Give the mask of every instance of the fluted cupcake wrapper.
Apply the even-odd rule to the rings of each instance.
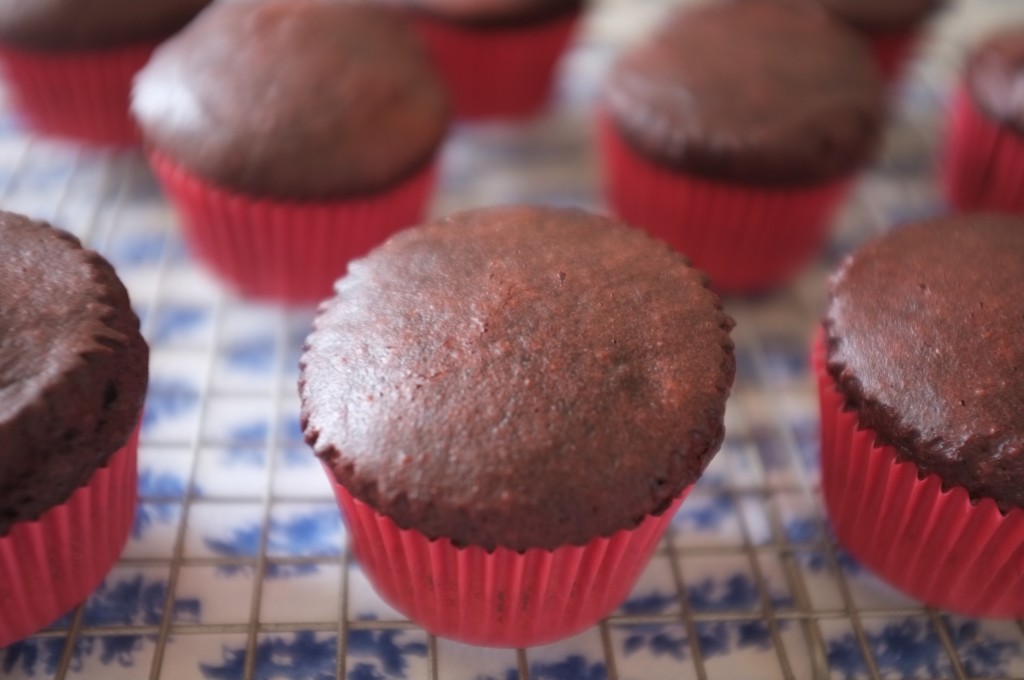
[[[500,647],[522,647],[538,645],[568,637],[589,628],[616,609],[626,599],[676,511],[690,489],[685,490],[661,515],[650,515],[631,531],[620,531],[607,538],[598,538],[582,546],[567,546],[551,550],[531,549],[522,553],[499,547],[491,553],[480,547],[457,547],[448,539],[431,540],[417,531],[401,529],[392,520],[358,500],[334,480],[332,472],[327,471],[346,522],[355,556],[378,593],[395,608],[435,635],[477,645]]]
[[[994,211],[1024,214],[1024,135],[1007,126],[1001,125],[989,119],[978,109],[966,87],[962,84],[954,95],[943,163],[943,178],[947,197],[952,205],[962,211]]]
[[[629,148],[606,112],[600,112],[597,120],[605,174],[606,192],[611,209],[621,218],[633,226],[642,228],[690,258],[696,267],[710,275],[713,287],[721,291],[738,293],[759,291],[782,284],[818,253],[823,244],[831,219],[847,194],[851,183],[850,179],[796,188],[759,187],[704,179],[656,165]]]
[[[449,91],[457,118],[474,120],[489,119],[522,119],[537,113],[548,101],[557,62],[570,43],[582,12],[578,11],[544,21],[507,27],[472,27],[418,13],[413,15],[414,25]]]
[[[1024,509],[1002,514],[990,498],[972,502],[966,490],[960,487],[945,489],[937,475],[923,476],[912,462],[898,460],[894,447],[877,444],[877,433],[861,427],[856,413],[845,409],[845,401],[826,367],[823,333],[819,332],[811,354],[819,388],[822,420],[822,485],[828,512],[840,544],[871,571],[890,584],[926,604],[970,616],[1000,618],[1024,618]]]
[[[223,189],[195,177],[157,151],[148,152],[151,167],[179,215],[185,239],[195,256],[217,275],[246,296],[295,303],[317,302],[330,296],[334,282],[344,274],[348,261],[365,254],[401,229],[420,223],[425,215],[436,179],[435,161],[392,188],[368,196],[332,201],[297,202],[247,196]]]
[[[8,535],[0,538],[0,649],[42,629],[85,601],[99,585],[119,558],[133,526],[137,495],[137,447],[138,433],[137,429],[127,444],[110,458],[106,466],[97,470],[87,484],[79,489],[64,503],[49,510],[37,521],[16,523]]]
[[[133,77],[148,61],[157,44],[147,43],[98,50],[61,52],[31,51],[4,46],[0,47],[0,61],[4,68],[7,84],[15,101],[17,111],[30,127],[41,134],[101,145],[128,146],[138,144],[139,132],[129,113],[130,95]]]

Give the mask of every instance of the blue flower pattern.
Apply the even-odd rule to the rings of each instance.
[[[229,466],[238,466],[256,468],[260,468],[267,464],[265,445],[269,436],[270,426],[266,420],[254,420],[241,423],[233,427],[229,433],[226,461]]]
[[[951,662],[936,632],[928,621],[919,619],[906,619],[889,623],[879,631],[866,631],[867,641],[879,670],[884,676],[895,675],[902,678],[924,677],[935,678],[952,676]],[[1021,656],[1021,642],[1017,640],[1006,640],[980,633],[978,622],[970,621],[957,625],[950,625],[947,619],[946,625],[965,670],[973,677],[1001,677],[1012,660]],[[853,632],[828,641],[828,661],[833,671],[845,680],[856,680],[869,677],[867,666]]]
[[[87,627],[132,626],[155,626],[161,623],[167,596],[167,583],[162,580],[147,580],[142,574],[103,583],[84,606],[83,623]],[[64,638],[39,638],[22,641],[0,651],[0,672],[5,675],[16,672],[29,677],[50,677],[56,672],[65,646]],[[133,667],[138,654],[146,644],[147,637],[139,635],[105,635],[79,638],[71,651],[70,670],[81,671],[86,661],[94,660],[103,666],[116,665],[127,668]],[[176,598],[172,604],[174,620],[181,623],[198,623],[203,603],[193,598]]]
[[[188,306],[166,306],[158,309],[156,313],[156,321],[148,336],[149,341],[155,346],[171,343],[206,322],[210,316],[210,312],[206,307]]]
[[[169,418],[177,417],[197,408],[200,398],[199,389],[193,384],[182,379],[157,378],[151,379],[147,395],[142,424],[143,434],[158,423]]]
[[[386,631],[356,630],[350,632],[348,638],[348,652],[356,661],[348,674],[348,680],[360,680],[364,678],[373,678],[376,673],[389,680],[394,679],[404,680],[407,676],[411,657],[423,658],[427,656],[427,645],[419,641],[403,641],[405,634],[401,631]]]
[[[137,540],[142,539],[150,528],[157,525],[167,525],[174,524],[181,515],[181,506],[173,503],[140,503],[136,510],[132,533],[132,537]]]
[[[726,522],[735,518],[736,509],[732,498],[726,493],[717,493],[710,497],[695,495],[684,502],[673,521],[676,525],[682,525],[684,531],[688,526],[702,532],[710,532],[719,530]]]
[[[263,638],[258,642],[255,653],[255,671],[254,680],[278,680],[285,677],[291,680],[334,680],[337,651],[337,638],[331,635],[320,637],[311,632],[304,631],[294,635],[293,640],[283,636],[274,636]],[[201,664],[200,669],[203,677],[209,680],[243,680],[246,657],[246,648],[224,648],[223,653],[224,660],[219,664]]]
[[[606,665],[602,662],[595,662],[580,654],[572,654],[560,661],[546,661],[534,662],[530,664],[530,677],[539,680],[607,680],[608,675]],[[504,675],[500,677],[480,675],[475,680],[519,680],[520,675],[517,669],[508,669]],[[348,680],[379,680],[370,676],[363,678],[354,678],[350,675]]]
[[[109,247],[105,254],[118,269],[125,269],[157,265],[162,255],[167,237],[163,232],[152,233],[130,234],[120,238]]]
[[[83,623],[88,626],[106,626],[159,625],[162,620],[167,596],[167,583],[163,580],[147,580],[142,574],[112,582],[104,582],[85,605]],[[179,598],[173,602],[173,620],[182,623],[199,623],[203,604],[195,598]]]
[[[272,372],[275,353],[275,341],[273,335],[261,335],[237,340],[225,348],[227,360],[232,366],[254,374],[266,374]]]
[[[320,507],[282,521],[272,517],[268,542],[270,551],[276,554],[299,555],[340,555],[338,536],[341,526],[341,519],[337,506]]]

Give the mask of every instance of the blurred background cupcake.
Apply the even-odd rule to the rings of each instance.
[[[947,198],[953,207],[961,211],[991,210],[1024,214],[1024,24],[991,35],[969,55],[962,79],[952,101],[943,174]]]
[[[39,133],[95,144],[129,145],[138,142],[138,132],[128,113],[132,77],[147,61],[156,45],[186,25],[211,0],[33,0],[20,2],[10,0],[0,3],[0,61],[8,88],[18,112],[27,125]]]
[[[899,77],[920,36],[920,29],[930,16],[944,4],[946,0],[816,0],[836,17],[860,31],[870,41],[875,58],[885,78],[890,81]]]
[[[707,272],[718,289],[729,292],[753,292],[781,285],[819,251],[832,218],[857,175],[874,154],[884,122],[883,86],[864,39],[814,5],[763,0],[729,0],[675,10],[647,39],[623,55],[613,65],[604,86],[599,116],[601,152],[608,200],[613,211],[633,225],[644,228],[693,259],[695,265]]]
[[[547,102],[558,60],[569,45],[587,0],[391,0],[409,12],[451,94],[456,116],[463,119],[515,119],[528,117],[540,111]]]
[[[436,157],[448,125],[449,109],[444,89],[403,14],[378,4],[334,2],[330,0],[257,0],[216,4],[158,51],[137,79],[132,104],[154,172],[180,216],[186,239],[195,255],[242,294],[292,302],[313,302],[326,297],[350,258],[361,255],[395,231],[418,222],[427,209],[434,183]]]

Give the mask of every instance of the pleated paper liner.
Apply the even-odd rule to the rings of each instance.
[[[106,466],[97,470],[87,484],[79,489],[64,503],[49,510],[38,521],[17,523],[6,537],[0,537],[0,649],[38,632],[84,602],[100,584],[119,558],[133,526],[137,494],[137,447],[138,433],[137,429],[127,444],[110,458]]]
[[[820,251],[832,218],[846,196],[851,183],[849,179],[797,188],[758,187],[704,179],[657,165],[632,150],[622,138],[608,114],[602,111],[598,118],[599,135],[605,174],[606,192],[611,209],[627,223],[644,229],[690,258],[696,267],[707,273],[717,290],[730,293],[746,293],[764,290],[783,284]]]
[[[860,426],[856,413],[847,410],[833,378],[827,371],[823,332],[819,332],[811,354],[818,383],[822,418],[822,483],[827,509],[840,544],[873,573],[900,590],[930,606],[973,617],[1024,618],[1024,509],[1002,514],[990,498],[973,503],[963,487],[945,489],[936,474],[923,477],[913,463],[899,460],[894,448],[876,443],[877,434]]]
[[[522,647],[539,645],[565,638],[589,628],[615,610],[627,598],[689,488],[661,514],[648,516],[637,528],[596,539],[582,546],[568,546],[549,551],[534,548],[521,553],[501,547],[490,553],[479,547],[456,547],[448,539],[431,540],[416,531],[401,529],[391,520],[350,495],[327,470],[349,531],[355,556],[375,589],[388,603],[433,634],[471,644],[498,647]]]
[[[367,252],[398,230],[417,224],[423,219],[434,187],[436,170],[434,162],[392,188],[372,195],[332,201],[299,202],[251,197],[218,187],[195,177],[157,151],[149,151],[150,165],[179,215],[185,238],[194,255],[217,275],[245,296],[294,303],[312,303],[330,296],[334,282],[344,274],[348,261]]]
[[[960,211],[994,211],[1024,214],[1024,134],[990,119],[979,110],[966,86],[961,85],[954,95],[943,163],[943,179],[947,197],[952,205]]]
[[[129,113],[130,94],[133,77],[149,59],[156,44],[136,44],[99,50],[61,52],[31,51],[4,46],[0,47],[0,61],[4,68],[7,84],[15,102],[16,111],[32,129],[41,134],[97,145],[128,146],[138,144],[139,132]]]
[[[473,27],[449,21],[418,12],[412,15],[414,24],[449,91],[456,117],[469,120],[502,119],[523,119],[538,113],[547,103],[559,58],[568,47],[582,12],[576,11],[533,23],[503,27]]]

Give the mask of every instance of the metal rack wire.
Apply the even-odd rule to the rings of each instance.
[[[352,673],[351,637],[354,632],[417,630],[409,621],[352,617],[350,602],[361,583],[353,584],[348,549],[338,555],[278,556],[268,552],[273,509],[281,503],[334,503],[325,486],[322,495],[290,495],[274,488],[279,462],[296,441],[280,416],[294,397],[295,333],[309,322],[310,311],[258,308],[200,280],[209,317],[208,330],[179,349],[189,356],[197,378],[198,415],[188,428],[167,439],[143,441],[144,449],[181,453],[187,460],[184,494],[146,495],[144,503],[175,506],[181,514],[165,557],[125,557],[122,567],[167,570],[166,587],[155,618],[137,624],[90,625],[82,607],[64,624],[34,638],[61,645],[52,678],[87,677],[75,660],[84,639],[141,638],[145,657],[126,667],[132,677],[154,680],[186,680],[167,671],[172,639],[203,637],[243,640],[240,669],[231,678],[272,678],[261,666],[261,641],[275,635],[314,633],[336,641],[333,674],[342,679]],[[781,385],[769,346],[778,328],[763,319],[782,319],[789,338],[808,338],[820,308],[822,278],[832,262],[824,261],[788,293],[754,302],[730,301],[729,308],[739,323],[735,336],[743,366],[730,406],[730,432],[722,481],[694,492],[696,497],[720,496],[735,510],[740,545],[682,545],[680,528],[673,525],[655,558],[667,562],[677,609],[665,612],[619,612],[601,623],[596,632],[605,678],[627,677],[619,633],[663,624],[682,628],[686,649],[673,677],[722,678],[722,669],[714,669],[701,633],[707,626],[759,622],[767,629],[767,645],[779,669],[769,675],[787,680],[836,677],[905,677],[882,665],[865,621],[880,619],[912,619],[927,622],[945,656],[930,678],[1010,680],[1024,676],[971,674],[944,614],[919,606],[864,607],[857,600],[841,550],[832,540],[818,498],[817,481],[793,427],[787,399],[806,404],[814,398],[806,366],[797,366]],[[71,228],[89,245],[105,253],[118,244],[134,209],[162,205],[138,154],[81,152],[11,133],[0,137],[0,204]],[[226,444],[207,432],[212,402],[224,399],[253,399],[272,415],[261,443],[266,473],[262,486],[224,495],[196,493],[202,449]],[[337,617],[284,623],[264,621],[265,583],[271,567],[339,567]],[[252,575],[247,618],[231,624],[176,620],[176,602],[185,568],[242,568]],[[223,349],[226,317],[255,310],[267,319],[266,327],[274,329],[269,372],[256,390],[223,388],[215,379],[218,352]],[[227,508],[239,504],[259,507],[260,531],[255,555],[192,556],[186,547],[198,505]],[[686,559],[743,561],[758,592],[751,609],[702,610],[693,605]],[[160,241],[159,255],[147,268],[148,290],[132,289],[137,303],[147,308],[142,329],[151,339],[158,330],[159,308],[176,295],[179,243],[171,220],[160,217],[150,232]],[[888,227],[891,218],[879,203],[880,190],[869,178],[840,223],[857,225],[850,233],[840,228],[835,251]],[[955,47],[935,46],[932,61],[917,67],[919,97],[942,102],[950,70],[964,37],[951,29]],[[925,104],[906,116],[903,138],[915,138],[917,155],[935,157],[934,127],[942,114]],[[463,129],[445,167],[454,168],[460,156],[482,149],[498,158],[507,142],[504,131]],[[863,663],[852,675],[836,669],[827,629],[831,622],[848,626]],[[838,591],[838,605],[822,607],[801,561],[809,553],[824,558],[824,576]],[[465,187],[446,179],[443,208],[479,202],[493,190],[485,177]],[[786,504],[795,500],[810,509],[809,539],[794,539],[784,518]],[[454,670],[440,662],[439,640],[427,635],[422,677],[432,679],[452,677]],[[516,650],[508,655],[520,680],[552,678],[533,667],[534,650]],[[603,55],[622,39],[618,29],[588,36],[578,51]],[[65,168],[42,197],[24,179],[52,167]],[[763,448],[770,446],[790,474],[777,480],[764,464]],[[788,599],[778,602],[764,567],[777,562]],[[584,135],[568,165],[592,164]],[[631,0],[605,0],[599,10],[615,17]],[[581,104],[569,101],[563,120],[578,126]],[[960,13],[999,3],[977,0],[959,5]],[[535,132],[540,136],[564,133],[557,121]],[[744,475],[732,474],[737,460],[750,466]],[[926,212],[932,204],[927,196],[915,209]],[[1024,646],[1024,622],[1016,622],[1017,633]],[[469,679],[477,671],[467,667],[459,671]],[[13,670],[3,667],[0,649],[0,678]],[[566,185],[570,202],[576,187]],[[889,175],[887,185],[901,182]]]

